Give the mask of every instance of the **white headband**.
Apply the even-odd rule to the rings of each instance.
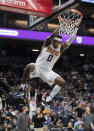
[[[62,42],[62,39],[57,37],[55,37],[54,40],[61,42]]]

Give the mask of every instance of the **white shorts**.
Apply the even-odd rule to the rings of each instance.
[[[35,63],[31,63],[28,65],[34,65],[35,67],[35,68],[34,72],[31,72],[30,74],[30,78],[33,78],[40,77],[40,78],[51,86],[53,85],[56,78],[60,76],[61,75],[59,75],[51,70],[41,67],[39,64]]]

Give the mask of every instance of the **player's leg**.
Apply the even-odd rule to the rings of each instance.
[[[31,63],[27,65],[25,69],[23,74],[21,87],[24,89],[24,88],[28,86],[26,83],[28,78],[31,77],[29,78],[33,78],[38,77],[38,71],[36,63]]]
[[[55,86],[54,87],[52,91],[48,97],[46,98],[46,102],[50,102],[60,91],[63,87],[64,89],[65,84],[65,80],[60,76],[57,76],[54,81]]]
[[[25,85],[27,80],[30,75],[30,73],[34,72],[35,69],[35,65],[31,63],[32,64],[28,64],[25,69],[23,74],[22,81],[23,85],[24,83]]]
[[[61,76],[56,73],[52,71],[41,71],[41,73],[40,77],[43,81],[47,82],[51,87],[54,83],[55,85],[52,91],[48,97],[46,98],[46,102],[50,102],[54,97],[54,96],[58,94],[62,87],[63,89],[64,87],[65,81]]]

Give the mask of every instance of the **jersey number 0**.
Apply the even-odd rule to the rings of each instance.
[[[50,62],[52,60],[53,56],[54,55],[49,55],[47,61]]]

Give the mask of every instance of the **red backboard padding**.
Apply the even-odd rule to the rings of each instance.
[[[32,14],[40,16],[48,16],[52,14],[52,0],[0,0],[0,9],[3,10],[15,12],[27,14]]]

